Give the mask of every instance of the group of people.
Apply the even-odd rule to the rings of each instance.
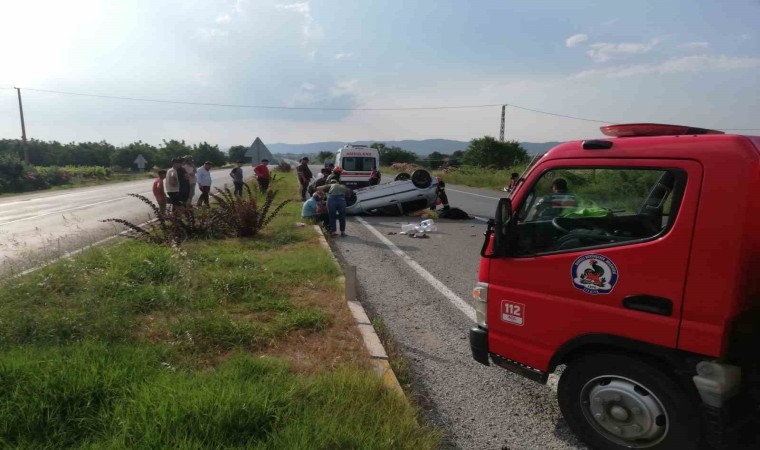
[[[341,182],[342,169],[330,163],[326,164],[320,171],[315,182],[315,192],[307,198],[308,187],[314,175],[308,167],[309,158],[302,158],[297,169],[301,195],[303,202],[302,217],[312,220],[323,225],[329,232],[331,237],[338,236],[338,228],[341,236],[346,237],[346,215],[347,199],[351,194],[351,190]]]
[[[271,179],[270,172],[268,168],[269,160],[264,157],[257,165],[256,163],[252,164],[255,178],[262,193],[266,193],[268,189]],[[242,167],[245,163],[239,160],[229,174],[232,179],[234,187],[234,194],[238,196],[242,196],[244,181],[244,176]]]
[[[209,205],[209,197],[211,186],[211,162],[207,161],[199,167],[195,167],[192,156],[175,157],[169,170],[158,170],[158,176],[153,183],[153,193],[160,210],[162,214],[166,212],[167,204],[172,206],[172,210],[176,211],[182,208],[191,206],[196,193],[196,187],[200,192],[196,206]]]

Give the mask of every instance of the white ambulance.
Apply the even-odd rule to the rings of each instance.
[[[338,150],[336,155],[335,166],[340,167],[343,171],[340,179],[348,186],[354,188],[369,186],[369,180],[370,174],[375,166],[379,171],[380,165],[379,154],[376,149],[366,146],[348,144]]]

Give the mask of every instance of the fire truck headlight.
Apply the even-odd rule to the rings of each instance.
[[[487,303],[488,283],[478,282],[476,286],[473,290],[473,303],[476,314],[476,321],[478,325],[483,328],[487,328],[487,324],[486,319],[487,315]]]

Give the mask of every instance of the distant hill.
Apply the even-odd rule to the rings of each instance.
[[[445,154],[450,154],[458,150],[466,150],[470,142],[442,139],[428,139],[423,140],[379,141],[366,141],[344,142],[334,141],[299,144],[276,143],[267,145],[270,151],[277,154],[302,155],[311,155],[319,153],[321,151],[334,151],[346,144],[369,145],[375,142],[382,142],[389,146],[395,146],[415,153],[422,156],[427,155],[435,151]],[[559,144],[559,142],[533,143],[527,142],[522,142],[521,144],[529,154],[542,153]]]

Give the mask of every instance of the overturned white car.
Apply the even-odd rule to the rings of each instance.
[[[393,182],[371,186],[355,190],[348,200],[347,215],[374,214],[399,215],[431,207],[436,204],[438,179],[432,177],[426,170],[416,170],[411,175],[402,172],[396,176]]]

